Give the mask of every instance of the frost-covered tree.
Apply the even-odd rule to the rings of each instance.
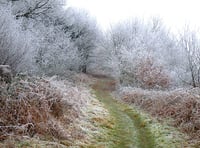
[[[184,75],[185,76],[181,79],[185,82],[192,85],[194,87],[200,86],[200,39],[196,32],[197,31],[191,31],[188,27],[184,30],[183,34],[180,35],[180,47],[182,50],[185,56],[183,61],[185,61],[185,64],[182,64],[185,66],[181,67],[184,69],[182,76]]]
[[[12,69],[14,72],[18,72],[22,70],[22,67],[26,53],[29,51],[30,47],[31,49],[30,44],[29,35],[21,29],[19,22],[16,21],[14,17],[11,13],[11,9],[9,5],[0,5],[0,66],[2,63],[2,65],[6,64],[10,65]]]
[[[35,62],[32,61],[32,64],[38,66],[37,71],[40,73],[51,74],[55,74],[62,73],[67,69],[85,72],[88,64],[90,61],[89,57],[91,52],[95,47],[96,41],[97,41],[98,31],[95,21],[91,19],[87,13],[82,11],[75,10],[70,8],[66,10],[63,8],[63,4],[67,1],[59,0],[20,0],[18,1],[13,1],[8,3],[11,5],[12,13],[15,16],[16,20],[21,22],[21,26],[25,32],[29,32],[33,35],[31,40],[35,49],[30,55],[29,59],[35,59]]]
[[[116,56],[118,60],[118,64],[120,71],[120,79],[122,83],[129,84],[133,84],[136,82],[137,78],[136,72],[138,67],[137,68],[138,63],[141,63],[141,59],[145,59],[146,58],[151,57],[156,61],[153,63],[159,63],[159,66],[163,66],[166,71],[175,71],[175,64],[173,67],[172,63],[177,63],[176,50],[176,44],[172,37],[171,37],[162,23],[159,19],[154,18],[149,21],[145,22],[138,19],[134,19],[130,21],[124,22],[113,26],[109,34],[110,36],[110,43],[114,52],[114,56]]]
[[[14,16],[15,14],[16,19],[24,18],[31,19],[39,20],[43,17],[50,18],[52,17],[48,14],[50,14],[54,13],[56,9],[60,9],[65,3],[65,1],[63,0],[17,0],[13,1],[13,0],[12,1],[13,11],[12,9]]]
[[[101,35],[96,23],[96,21],[90,17],[88,13],[82,10],[80,10],[68,9],[66,13],[67,19],[65,22],[66,22],[63,26],[63,30],[70,35],[70,38],[71,40],[77,48],[79,52],[79,55],[81,59],[81,64],[79,68],[80,71],[85,73],[87,70],[88,65],[92,62],[90,57],[92,56],[93,51],[97,46],[97,44]]]
[[[70,39],[67,34],[66,34],[59,29],[60,28],[56,29],[54,25],[50,29],[48,26],[48,29],[44,27],[44,28],[46,32],[43,32],[43,36],[42,36],[41,40],[38,41],[38,47],[37,52],[35,57],[36,63],[39,67],[42,73],[43,72],[48,75],[59,74],[63,74],[67,70],[73,70],[78,71],[79,66],[81,61],[80,60],[76,46],[70,41]]]

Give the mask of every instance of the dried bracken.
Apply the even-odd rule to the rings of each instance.
[[[121,94],[122,100],[128,103],[136,105],[157,117],[166,118],[173,118],[173,125],[180,128],[180,129],[186,133],[188,133],[191,137],[195,139],[200,140],[200,98],[199,94],[200,90],[196,88],[197,89],[189,89],[191,90],[182,89],[170,91],[150,91],[137,88],[129,88],[123,89],[122,88]]]
[[[170,78],[168,74],[164,71],[164,67],[155,63],[153,58],[149,57],[145,59],[142,59],[138,65],[137,64],[136,73],[136,79],[139,83],[139,85],[143,88],[153,89],[154,88],[168,88],[170,84]]]
[[[59,136],[59,129],[57,125],[52,118],[59,118],[63,115],[61,105],[61,101],[62,95],[57,91],[55,91],[53,87],[51,87],[49,82],[43,79],[31,78],[23,79],[15,78],[12,84],[7,84],[1,81],[0,92],[1,97],[0,102],[0,140],[3,140],[7,137],[11,135],[23,135],[34,136],[35,134],[50,135],[54,137]]]
[[[82,85],[84,78],[84,83],[90,79],[85,76],[76,74],[76,83],[73,79],[71,82],[65,79],[64,80],[55,76],[48,78],[38,78],[23,76],[15,77],[10,85],[1,81],[0,90],[0,146],[12,143],[14,148],[16,145],[16,141],[33,141],[42,144],[44,139],[47,143],[51,141],[66,146],[76,146],[89,145],[90,143],[97,134],[100,127],[95,126],[92,119],[95,117],[104,119],[106,111],[98,100],[91,94],[91,90],[86,86]],[[100,108],[102,112],[98,112]]]

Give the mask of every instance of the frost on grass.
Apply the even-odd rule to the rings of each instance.
[[[103,107],[103,104],[98,101],[92,93],[91,89],[86,86],[82,83],[91,83],[88,81],[92,81],[85,75],[81,74],[77,74],[76,73],[74,82],[75,81],[77,85],[68,81],[58,81],[54,79],[56,78],[51,78],[50,81],[51,85],[58,89],[59,89],[63,96],[62,101],[63,108],[65,113],[66,119],[67,119],[72,122],[71,123],[68,129],[68,133],[70,130],[71,140],[74,142],[70,145],[72,146],[94,146],[97,142],[98,138],[102,138],[106,133],[100,125],[100,121],[106,121],[110,119],[109,114],[107,110]],[[76,113],[77,118],[69,117],[67,112],[68,112],[66,108],[68,106],[72,107],[74,111],[70,113]],[[69,118],[66,117],[68,116]]]
[[[59,138],[60,136],[63,137],[62,130],[59,126],[54,120],[55,118],[59,118],[63,116],[62,110],[59,110],[61,104],[61,100],[62,96],[50,86],[49,82],[43,79],[33,78],[19,79],[21,78],[15,78],[12,84],[8,84],[1,82],[0,88],[0,94],[1,98],[0,103],[0,140],[5,140],[7,137],[19,135],[26,135],[32,137],[36,135],[36,134],[41,135],[48,135]]]
[[[188,147],[188,142],[183,140],[186,138],[186,135],[185,135],[177,130],[177,129],[164,123],[160,124],[156,119],[151,117],[143,112],[141,109],[137,109],[143,121],[143,124],[147,126],[149,126],[149,128],[152,134],[154,135],[155,139],[155,148],[159,148],[163,147],[164,148],[181,147]]]
[[[0,103],[0,141],[6,143],[13,141],[17,139],[28,141],[31,143],[37,142],[39,138],[39,143],[43,144],[42,140],[45,140],[53,142],[60,143],[65,146],[78,146],[86,144],[86,141],[89,141],[95,135],[99,132],[93,133],[99,129],[93,125],[91,118],[99,114],[103,117],[105,112],[102,106],[93,97],[87,87],[81,85],[77,86],[73,83],[65,80],[57,80],[54,78],[38,78],[28,77],[22,78],[16,77],[11,84],[7,84],[1,81],[0,90],[0,94],[1,98]],[[35,142],[31,142],[32,139]],[[91,113],[88,112],[89,109]],[[26,137],[25,139],[21,137]]]
[[[172,119],[171,124],[172,124],[176,127],[180,128],[182,131],[186,133],[191,137],[192,143],[197,143],[200,139],[200,119],[199,121],[200,113],[199,115],[200,107],[200,101],[199,88],[189,89],[179,89],[171,91],[153,91],[145,90],[138,88],[122,88],[120,92],[120,95],[123,101],[130,104],[133,104],[150,113],[154,116],[159,117],[159,119]]]

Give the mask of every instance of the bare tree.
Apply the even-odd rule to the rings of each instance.
[[[37,19],[38,19],[42,17],[49,17],[48,14],[54,11],[51,11],[57,9],[58,5],[64,5],[64,0],[31,0],[14,0],[16,1],[12,1],[13,11],[13,12],[16,17],[16,19],[22,18]]]
[[[180,41],[180,45],[181,47],[184,51],[186,56],[187,62],[188,64],[186,68],[186,72],[188,72],[189,70],[190,76],[190,81],[189,83],[194,87],[200,86],[200,41],[198,37],[196,32],[192,31],[191,31],[187,28],[186,28],[181,36]]]

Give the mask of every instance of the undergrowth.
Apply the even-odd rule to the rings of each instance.
[[[45,79],[33,78],[28,77],[23,79],[18,77],[16,77],[11,84],[7,84],[1,81],[0,90],[0,98],[1,96],[0,103],[0,141],[4,140],[11,136],[22,135],[26,135],[32,137],[36,134],[43,135],[49,135],[50,137],[54,137],[59,138],[63,136],[62,131],[57,124],[54,119],[57,118],[61,118],[63,115],[61,104],[61,100],[62,96],[59,92],[54,90],[51,86],[49,82]]]
[[[62,78],[55,76],[49,78],[45,77],[41,78],[25,76],[21,77],[15,77],[10,85],[0,81],[0,147],[19,147],[19,145],[25,145],[29,147],[86,147],[96,142],[95,137],[101,137],[100,128],[94,124],[93,118],[104,118],[108,114],[99,101],[91,94],[91,90],[83,84],[86,81],[90,81],[88,77],[84,75],[80,75],[76,74],[70,82],[67,78]]]
[[[198,142],[200,139],[200,100],[199,93],[200,91],[196,89],[186,90],[182,89],[171,91],[150,91],[137,88],[123,88],[120,93],[120,95],[123,101],[129,104],[133,104],[150,113],[154,116],[158,117],[158,119],[167,119],[171,118],[172,119],[171,124],[176,127],[180,128],[180,130],[186,133],[191,137],[190,140],[192,143],[196,143],[200,145]]]

